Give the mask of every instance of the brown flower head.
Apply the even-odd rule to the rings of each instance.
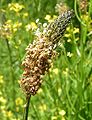
[[[41,85],[42,81],[42,76],[47,72],[48,72],[49,69],[51,65],[52,60],[56,55],[56,51],[54,49],[54,45],[58,43],[59,40],[63,34],[73,15],[73,13],[72,11],[68,11],[66,12],[61,15],[53,22],[49,25],[48,26],[46,30],[46,33],[44,34],[38,35],[40,36],[35,39],[37,40],[34,40],[33,44],[29,44],[27,48],[26,49],[26,56],[22,63],[22,64],[24,67],[23,77],[22,78],[20,84],[23,90],[26,94],[27,96],[30,95],[35,95],[37,91]]]
[[[62,3],[56,4],[55,8],[56,12],[59,12],[57,13],[62,14],[63,13],[69,9],[67,5],[65,3],[61,2]]]
[[[79,3],[80,9],[82,13],[86,13],[87,12],[88,2],[87,0],[79,0]]]
[[[72,11],[67,11],[58,16],[58,17],[55,21],[48,25],[47,29],[47,33],[46,34],[50,42],[51,40],[52,44],[52,45],[56,45],[57,44],[64,33],[66,29],[66,28],[70,22],[70,21],[73,16],[73,11],[71,10]]]
[[[27,48],[26,49],[27,53],[26,51],[26,56],[23,62],[22,63],[23,67],[24,65],[24,69],[23,78],[21,80],[21,86],[27,95],[31,94],[34,95],[36,94],[36,92],[40,86],[42,82],[42,75],[44,75],[46,71],[48,71],[50,67],[51,60],[55,55],[55,50],[54,52],[48,43],[46,43],[45,39],[47,38],[41,38],[37,41],[33,41],[35,42],[33,44],[29,44]]]

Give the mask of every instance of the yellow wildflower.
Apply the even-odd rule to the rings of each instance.
[[[81,17],[83,20],[84,21],[87,23],[90,19],[88,15],[82,15]]]
[[[51,120],[57,120],[57,116],[52,116]]]
[[[17,28],[23,25],[21,24],[23,23],[16,22],[15,24],[14,22],[13,28]]]
[[[62,110],[58,112],[60,113],[59,114],[62,116],[63,116],[67,113],[63,110]]]
[[[53,15],[53,20],[54,20],[58,17],[56,15]]]
[[[49,22],[55,21],[54,20],[58,17],[55,15],[54,14],[52,18],[51,15],[47,15],[45,16],[45,20],[47,20]]]
[[[0,79],[0,83],[1,85],[4,81],[3,80],[3,76],[1,74]]]
[[[68,27],[67,26],[66,31],[70,31],[70,27]]]
[[[37,29],[37,26],[35,22],[31,22],[31,26],[32,30],[35,29]]]
[[[38,91],[38,94],[42,93],[43,91],[41,87]]]
[[[68,39],[67,42],[71,42],[71,39]]]
[[[24,19],[26,17],[28,17],[28,13],[27,12],[23,14]]]
[[[0,106],[0,108],[2,111],[3,112],[5,110],[6,106],[4,105],[5,106]]]
[[[33,30],[37,28],[37,26],[35,22],[30,22],[32,23],[28,24],[25,26],[27,32],[28,31]]]
[[[46,104],[43,104],[39,106],[39,108],[41,111],[45,111],[47,108]]]
[[[65,120],[65,117],[62,116],[62,120]]]
[[[20,47],[16,45],[15,44],[15,48],[18,49]]]
[[[64,36],[64,37],[68,38],[72,35],[68,33],[69,34],[66,33]]]
[[[12,23],[12,19],[11,21],[10,19],[6,21],[5,24],[11,24]]]
[[[74,34],[79,33],[79,28],[74,28]]]
[[[12,28],[12,21],[11,20],[7,20],[5,23],[5,25],[3,25],[5,31],[10,31]]]
[[[3,37],[6,38],[10,39],[12,35],[11,32],[12,34],[12,21],[11,20],[7,20],[3,26],[1,27],[0,32],[2,39]]]
[[[17,22],[13,24],[13,30],[15,33],[18,29],[18,28],[22,26],[22,24],[23,23]]]
[[[28,24],[25,26],[26,30],[26,31],[30,31],[31,30],[31,26],[32,25]]]
[[[19,107],[16,107],[16,111],[19,112]]]
[[[63,72],[63,74],[67,76],[69,71],[69,69],[67,67]]]
[[[70,57],[74,56],[73,55],[73,53],[67,52],[67,56]]]
[[[19,106],[17,105],[22,105],[23,104],[23,100],[19,97],[15,100],[16,105]]]
[[[6,116],[9,118],[13,116],[11,115],[13,115],[11,111],[6,111]]]
[[[13,11],[18,12],[22,10],[24,7],[25,9],[24,5],[22,5],[18,3],[9,3],[8,8],[9,6],[10,11]]]
[[[57,75],[59,71],[58,68],[54,68],[56,69],[53,69],[53,73]]]
[[[58,94],[60,97],[62,90],[61,88],[58,88]]]
[[[0,99],[0,103],[6,104],[4,103],[6,103],[6,99],[5,98],[1,96]]]
[[[51,16],[50,15],[46,15],[45,18],[45,19],[49,21],[51,18]]]
[[[1,112],[5,115],[6,114],[5,107],[3,110],[1,106],[0,105],[1,109]]]

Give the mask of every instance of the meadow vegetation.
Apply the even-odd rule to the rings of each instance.
[[[66,11],[66,9],[73,9],[75,16],[71,21],[70,25],[67,28],[64,35],[61,39],[59,45],[56,50],[59,54],[57,56],[54,60],[48,73],[43,77],[43,81],[41,86],[36,95],[31,97],[29,109],[29,113],[28,118],[30,120],[92,120],[92,0],[70,0],[72,1],[64,0],[6,0],[1,0],[0,5],[0,120],[22,120],[24,111],[25,103],[25,95],[20,87],[20,82],[21,76],[23,72],[23,68],[21,64],[25,56],[25,49],[29,43],[32,43],[35,38],[35,36],[38,32],[39,29],[45,28],[47,24],[48,24],[57,18],[58,14],[62,13]]]

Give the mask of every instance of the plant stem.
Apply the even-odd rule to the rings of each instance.
[[[81,19],[78,15],[77,10],[77,0],[75,0],[74,3],[74,8],[75,14],[79,22],[84,26],[86,26],[86,25]]]
[[[26,99],[26,105],[24,113],[24,117],[23,120],[28,120],[28,118],[29,106],[31,96],[27,96]]]
[[[11,77],[12,81],[11,85],[12,83],[12,95],[13,101],[12,99],[13,103],[13,107],[15,108],[15,102],[14,104],[16,94],[15,89],[15,77],[13,67],[13,65],[12,52],[9,44],[9,40],[8,39],[4,39],[6,40],[6,43],[9,55],[8,53],[9,56],[10,68]]]

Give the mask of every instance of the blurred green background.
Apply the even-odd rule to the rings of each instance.
[[[61,43],[57,50],[59,52],[59,56],[53,61],[53,66],[50,70],[49,73],[44,76],[43,83],[41,87],[36,95],[31,97],[30,105],[29,110],[29,120],[92,120],[92,0],[86,1],[88,0],[78,0],[80,1],[74,0],[69,1],[67,0],[1,0],[0,3],[0,120],[23,120],[23,115],[25,103],[25,96],[22,91],[19,84],[23,70],[21,64],[22,61],[25,54],[25,49],[29,43],[33,41],[35,32],[39,26],[43,27],[45,23],[51,22],[58,14],[56,11],[60,11],[61,13],[67,8],[74,9],[75,13],[75,17],[68,28],[67,28],[63,38],[61,38]],[[62,2],[61,8],[56,6]]]

